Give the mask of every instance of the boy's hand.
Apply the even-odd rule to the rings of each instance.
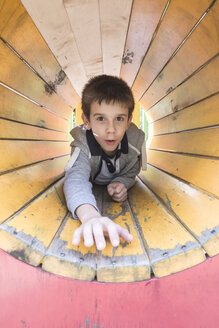
[[[107,187],[108,192],[111,197],[112,197],[114,201],[121,202],[125,201],[127,198],[127,190],[123,183],[119,182],[114,182],[110,184]]]

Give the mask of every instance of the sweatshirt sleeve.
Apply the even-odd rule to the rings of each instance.
[[[99,211],[97,207],[96,201],[94,196],[92,192],[92,183],[89,181],[91,169],[90,165],[90,161],[87,155],[81,150],[78,156],[72,167],[67,170],[65,175],[64,182],[64,192],[68,208],[71,212],[74,218],[77,219],[77,214],[76,216],[75,210],[81,205],[85,204],[89,204],[95,207],[97,211]],[[74,155],[74,152],[71,154]]]

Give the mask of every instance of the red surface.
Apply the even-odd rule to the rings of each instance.
[[[219,326],[219,256],[210,259],[199,265],[184,271],[164,278],[135,283],[113,284],[105,284],[93,282],[85,282],[73,280],[50,274],[19,261],[13,258],[4,252],[0,250],[0,328],[18,328],[22,327],[33,328],[99,328],[118,328],[138,328],[142,327],[155,328],[180,328],[215,328]]]

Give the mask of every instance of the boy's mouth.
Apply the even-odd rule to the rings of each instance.
[[[105,140],[105,142],[109,145],[114,145],[116,141],[114,140]]]

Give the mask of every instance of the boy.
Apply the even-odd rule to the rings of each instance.
[[[72,147],[72,155],[65,169],[66,171],[64,186],[64,191],[68,208],[72,213],[74,218],[79,218],[82,224],[74,233],[72,241],[74,245],[78,245],[83,234],[84,244],[88,247],[92,246],[95,240],[96,246],[98,250],[104,249],[106,245],[104,234],[107,234],[113,247],[117,247],[120,241],[119,236],[128,242],[131,242],[132,236],[128,231],[108,218],[101,216],[97,207],[94,195],[92,193],[92,183],[107,185],[107,191],[114,201],[121,202],[127,200],[127,191],[135,182],[135,177],[140,171],[142,159],[144,160],[145,148],[145,137],[144,132],[138,129],[131,121],[134,108],[134,101],[132,93],[129,87],[123,80],[116,77],[105,75],[101,75],[91,79],[85,86],[82,95],[82,117],[84,124],[73,129],[71,133],[74,140],[71,145]]]

